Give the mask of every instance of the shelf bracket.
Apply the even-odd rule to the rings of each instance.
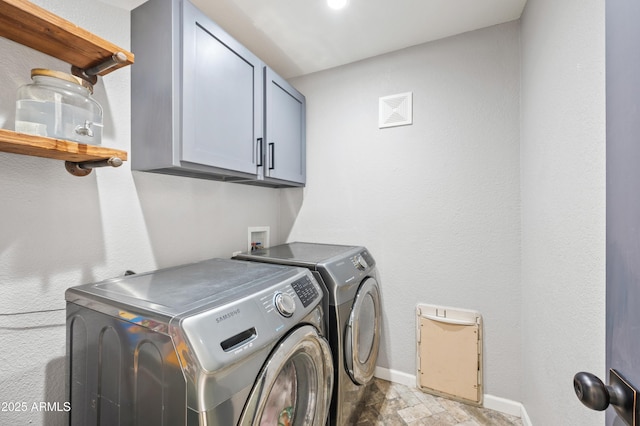
[[[72,74],[83,79],[93,85],[97,84],[98,75],[111,68],[127,62],[127,56],[122,52],[115,52],[113,55],[97,65],[86,69],[82,69],[76,66],[71,67]]]
[[[65,161],[65,167],[68,172],[72,175],[81,177],[90,174],[93,168],[104,167],[117,167],[122,166],[123,162],[120,158],[116,157],[112,157],[104,160],[81,162],[77,162]]]

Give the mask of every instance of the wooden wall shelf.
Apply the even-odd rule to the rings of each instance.
[[[125,55],[126,60],[98,73],[98,75],[104,75],[116,69],[132,64],[134,60],[134,55],[127,51],[26,0],[0,0],[0,36],[4,37],[64,61],[83,70],[97,66],[109,59],[116,53],[121,52]]]
[[[117,167],[129,158],[126,151],[92,145],[81,144],[69,141],[33,135],[19,133],[4,129],[0,129],[0,152],[4,152],[66,161],[66,170],[77,176],[84,176],[90,173],[92,168],[106,166]]]
[[[105,75],[119,68],[132,64],[134,60],[133,54],[26,0],[0,0],[0,37],[4,37],[71,64],[73,73],[95,83],[98,75]],[[0,152],[4,152],[63,160],[68,171],[77,176],[83,176],[91,172],[93,167],[111,166],[116,167],[127,160],[127,152],[99,146],[88,145],[62,140],[18,133],[0,128]]]
[[[64,140],[19,133],[4,129],[0,129],[0,152],[4,152],[48,158],[80,163],[84,162],[105,160],[114,157],[120,158],[122,161],[126,161],[128,156],[126,151],[118,150],[95,145],[87,145]]]

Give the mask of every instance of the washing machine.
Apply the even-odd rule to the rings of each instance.
[[[332,351],[335,373],[335,384],[329,418],[329,425],[349,425],[354,423],[360,411],[359,406],[363,401],[366,387],[373,378],[378,356],[381,327],[381,309],[379,276],[375,261],[371,254],[365,247],[295,242],[235,255],[235,259],[307,268],[324,287],[327,333]]]
[[[334,378],[330,346],[323,334],[322,288],[308,269],[217,259],[75,287],[67,290],[67,395],[72,407],[68,424],[82,426],[94,425],[205,426],[272,426],[277,425],[324,426],[327,419]]]

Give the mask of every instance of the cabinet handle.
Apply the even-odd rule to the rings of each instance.
[[[275,167],[275,144],[273,143],[269,143],[270,159],[270,161],[269,170],[273,170]]]
[[[257,166],[258,167],[262,167],[263,165],[263,138],[257,138],[258,151]]]

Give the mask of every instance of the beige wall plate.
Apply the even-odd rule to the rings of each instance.
[[[427,392],[433,393],[451,398],[478,405],[482,404],[482,318],[480,314],[474,311],[430,305],[417,305],[417,375],[418,387]]]

